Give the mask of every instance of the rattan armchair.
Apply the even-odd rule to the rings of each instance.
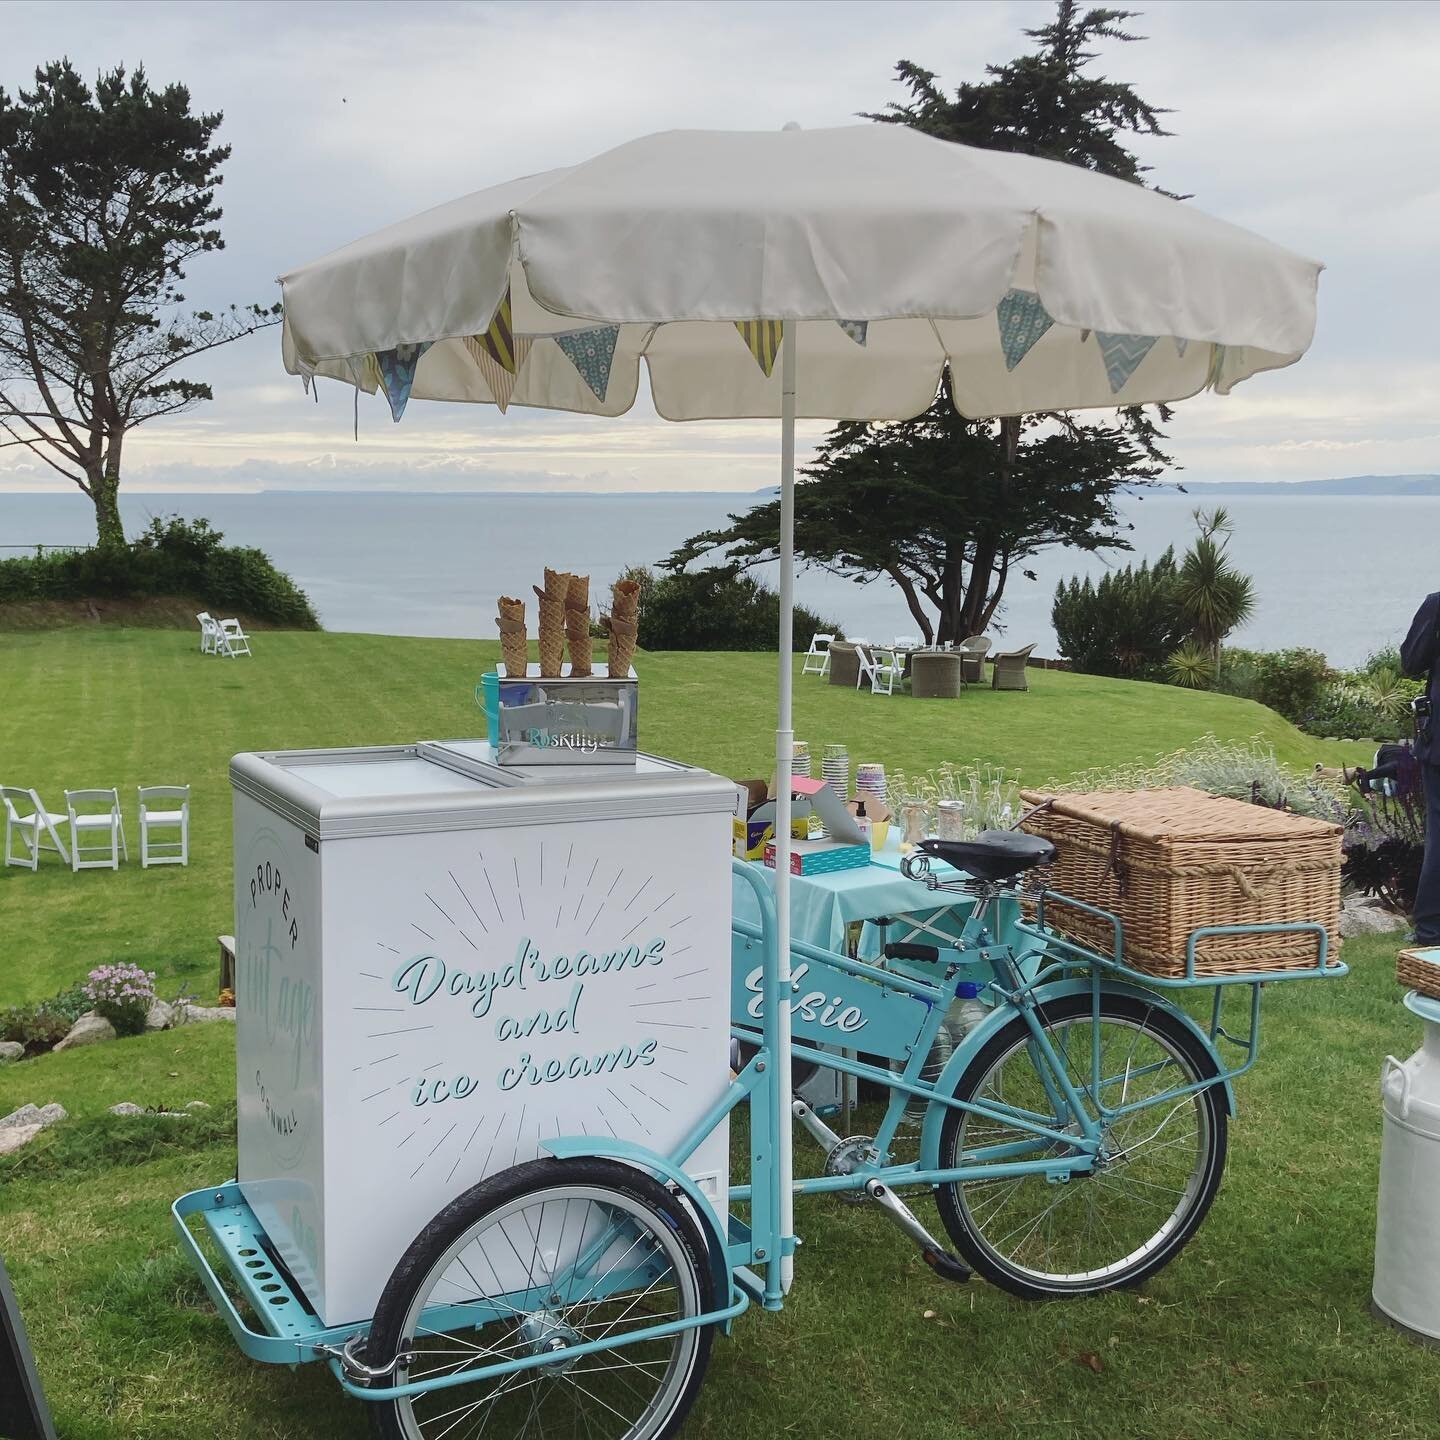
[[[918,652],[911,656],[911,693],[916,698],[957,698],[963,690],[962,658],[957,652],[927,651]]]
[[[992,688],[999,690],[1028,690],[1027,669],[1028,658],[1036,645],[1032,644],[1018,650],[998,653],[993,656]]]
[[[962,660],[962,673],[965,680],[970,683],[983,683],[984,675],[984,656],[991,649],[993,642],[989,636],[979,635],[968,638],[957,648]]]

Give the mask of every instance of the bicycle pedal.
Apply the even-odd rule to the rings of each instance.
[[[941,1278],[953,1283],[962,1284],[972,1279],[973,1271],[956,1257],[942,1250],[927,1249],[922,1251],[922,1257],[927,1265]]]

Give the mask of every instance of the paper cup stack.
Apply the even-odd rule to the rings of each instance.
[[[822,777],[843,802],[849,802],[850,765],[848,751],[843,744],[826,744],[822,760]]]
[[[792,768],[792,776],[810,778],[812,774],[810,748],[808,742],[796,739],[793,743]]]
[[[868,762],[857,765],[855,783],[857,797],[884,803],[886,796],[886,787],[885,768],[883,764]]]

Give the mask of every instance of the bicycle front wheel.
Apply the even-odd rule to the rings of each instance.
[[[943,1222],[958,1251],[988,1280],[1026,1299],[1097,1293],[1135,1285],[1170,1261],[1200,1226],[1218,1189],[1226,1155],[1228,1117],[1223,1088],[1218,1082],[1213,1058],[1191,1029],[1167,1007],[1128,995],[1102,994],[1097,1024],[1090,997],[1081,993],[1046,1004],[1040,1016],[1054,1050],[1090,1115],[1126,1110],[1104,1126],[1102,1156],[1092,1173],[1078,1172],[1063,1184],[1039,1174],[940,1185],[937,1196]],[[960,1078],[954,1097],[1018,1110],[1051,1130],[1079,1134],[1077,1119],[1058,1101],[1058,1087],[1042,1078],[1040,1052],[1026,1023],[1018,1016],[991,1039]],[[1044,1141],[1018,1121],[1002,1121],[951,1108],[941,1131],[940,1165],[949,1168],[996,1159],[1037,1159],[1079,1154],[1060,1141]],[[1187,1095],[1173,1095],[1193,1084],[1205,1086]]]
[[[699,1229],[680,1201],[647,1175],[610,1159],[537,1160],[497,1174],[459,1197],[429,1224],[403,1257],[381,1298],[365,1349],[370,1364],[401,1357],[394,1384],[443,1379],[455,1382],[405,1399],[371,1404],[376,1430],[382,1440],[572,1440],[663,1440],[677,1430],[703,1381],[713,1334],[711,1325],[644,1339],[639,1332],[716,1309],[714,1282]],[[495,1376],[458,1380],[472,1372],[542,1355],[546,1363]],[[569,1352],[586,1343],[621,1337],[626,1343],[576,1356]]]

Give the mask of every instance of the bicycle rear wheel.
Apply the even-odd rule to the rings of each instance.
[[[677,1430],[704,1380],[714,1327],[695,1327],[570,1358],[568,1350],[716,1309],[714,1280],[699,1229],[680,1201],[647,1175],[610,1159],[536,1160],[496,1174],[459,1197],[422,1231],[396,1268],[381,1298],[366,1346],[367,1363],[380,1364],[402,1355],[394,1385],[445,1377],[538,1355],[554,1356],[544,1365],[370,1405],[381,1440],[572,1440],[664,1440]]]
[[[942,1184],[936,1193],[943,1222],[960,1255],[989,1280],[1026,1299],[1096,1293],[1135,1285],[1173,1259],[1200,1225],[1218,1189],[1226,1155],[1228,1116],[1223,1087],[1214,1083],[1183,1097],[1164,1099],[1167,1093],[1215,1077],[1214,1059],[1188,1026],[1164,1005],[1114,993],[1102,994],[1098,1024],[1101,1062],[1097,1078],[1093,1065],[1094,1020],[1090,995],[1071,995],[1044,1005],[1042,1022],[1072,1084],[1088,1105],[1097,1100],[1112,1110],[1140,1105],[1106,1127],[1105,1150],[1093,1174],[1077,1173],[1066,1183],[1052,1183],[1041,1175]],[[956,1099],[996,1103],[1027,1112],[1051,1130],[1078,1130],[1071,1115],[1059,1114],[1037,1068],[1032,1033],[1018,1016],[994,1035],[965,1071],[954,1092]],[[1037,1138],[1021,1126],[950,1108],[941,1132],[940,1165],[947,1168],[984,1161],[974,1153],[995,1146],[1029,1146],[1011,1158],[1036,1159],[1067,1154],[1065,1143]]]

